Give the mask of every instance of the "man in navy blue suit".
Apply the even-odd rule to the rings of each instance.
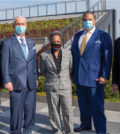
[[[0,41],[0,91],[3,86],[2,81],[2,75],[1,72],[2,74],[1,67],[1,53],[2,45],[2,41]]]
[[[81,125],[77,128],[74,129],[75,132],[78,132],[86,130],[91,130],[92,128],[91,118],[93,118],[94,128],[95,126],[96,133],[101,134],[105,134],[106,132],[106,118],[104,112],[104,89],[106,82],[109,78],[110,74],[112,57],[112,42],[110,37],[108,33],[105,32],[100,30],[95,27],[96,21],[95,15],[91,12],[86,12],[83,16],[83,28],[85,29],[75,34],[71,50],[73,55],[74,71],[74,83],[76,84],[79,108],[80,108],[80,115]]]
[[[2,73],[3,81],[5,88],[9,91],[10,97],[10,133],[13,134],[21,134],[21,130],[23,126],[23,134],[31,134],[32,132],[32,128],[34,124],[35,120],[36,97],[37,76],[37,67],[36,52],[35,45],[34,41],[31,40],[25,37],[25,32],[27,27],[27,23],[25,18],[21,16],[19,16],[15,19],[14,23],[15,33],[12,37],[4,40],[2,44],[2,56],[1,60],[2,66]],[[22,125],[23,119],[23,112],[24,114],[24,125]]]

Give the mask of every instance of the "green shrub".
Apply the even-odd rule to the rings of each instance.
[[[73,96],[76,96],[76,88],[75,84],[72,83],[72,92]]]
[[[37,92],[45,92],[44,88],[45,78],[44,76],[39,76],[38,83]],[[76,95],[76,88],[75,84],[72,83],[72,94],[75,95]]]
[[[112,89],[111,91],[112,85],[112,80],[111,76],[109,82],[108,80],[105,88],[105,97],[106,101],[111,101],[120,102],[120,98],[118,90],[116,93],[112,93]],[[45,77],[44,76],[39,76],[38,83],[37,92],[42,93],[46,92],[45,91],[44,89]],[[72,85],[72,92],[73,96],[76,96],[76,87],[73,83]],[[9,92],[5,89],[2,89],[2,92]]]
[[[120,101],[120,98],[118,90],[117,91],[116,93],[112,93],[112,74],[111,72],[111,77],[110,78],[107,82],[107,83],[105,87],[105,99],[109,101]]]
[[[48,36],[50,32],[55,30],[59,30],[63,28],[69,24],[74,20],[76,19],[74,18],[64,18],[62,19],[45,20],[41,20],[40,22],[40,20],[28,22],[28,28],[27,26],[26,36],[31,38],[32,37],[41,37]],[[14,34],[14,29],[12,23],[10,24],[6,23],[4,24],[0,24],[0,39],[3,39],[9,37],[13,34]]]
[[[45,78],[44,76],[39,76],[38,83],[37,91],[40,92],[45,92],[44,88]]]
[[[116,93],[112,93],[112,88],[111,90],[112,86],[112,79],[111,76],[109,82],[108,80],[105,88],[105,99],[108,101],[115,101],[119,102],[120,100],[119,92],[117,91]],[[39,92],[45,92],[44,87],[45,77],[44,76],[40,76],[38,82],[39,80],[38,84],[39,82],[37,90]],[[73,83],[72,86],[72,93],[74,97],[76,94],[76,87]]]

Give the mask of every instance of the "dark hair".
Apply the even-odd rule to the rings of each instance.
[[[63,41],[62,33],[59,31],[55,31],[51,33],[49,37],[50,43],[51,41],[53,36],[58,35],[60,36],[62,43]]]
[[[88,14],[92,14],[94,17],[95,20],[96,18],[95,14],[91,11],[87,11],[83,14],[82,19],[84,19],[85,15]]]

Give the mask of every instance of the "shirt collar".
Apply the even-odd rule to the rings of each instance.
[[[25,41],[25,36],[23,37],[21,37],[16,34],[15,35],[18,40],[20,40],[20,38],[23,38]]]
[[[96,28],[95,26],[88,32],[91,34],[93,34]],[[86,34],[86,30],[84,30],[84,34]]]

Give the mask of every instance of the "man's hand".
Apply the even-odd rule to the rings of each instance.
[[[112,84],[112,93],[116,93],[117,89],[117,85],[116,84]]]
[[[13,91],[13,86],[12,82],[7,82],[9,83],[5,83],[5,85],[4,85],[7,90],[9,91]]]
[[[99,84],[105,84],[107,81],[108,80],[102,77],[99,78],[95,80],[99,82]]]

